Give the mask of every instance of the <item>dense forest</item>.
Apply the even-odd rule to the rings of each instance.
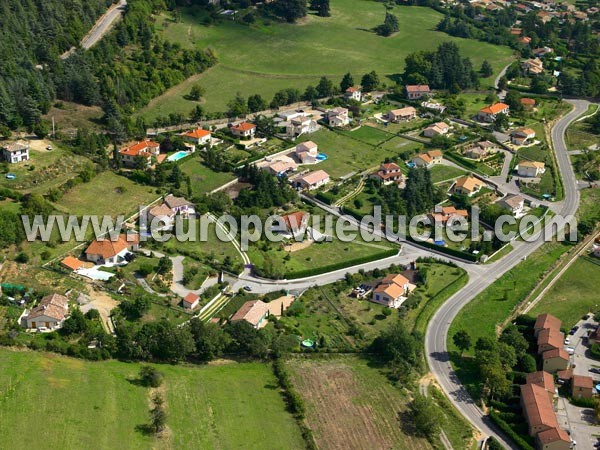
[[[429,84],[432,88],[453,90],[457,92],[461,89],[473,88],[478,86],[479,81],[471,60],[461,56],[458,46],[454,43],[450,42],[445,42],[440,44],[436,51],[422,51],[410,54],[405,58],[406,65],[403,77],[405,84]]]
[[[3,37],[0,42],[0,124],[13,128],[24,126],[32,127],[39,122],[41,114],[47,112],[56,94],[55,73],[60,71],[59,55],[73,46],[77,45],[81,38],[112,2],[108,0],[90,2],[85,0],[71,0],[67,2],[60,0],[5,0],[0,3],[0,32]]]
[[[127,133],[128,122],[125,117],[134,110],[186,78],[211,66],[217,60],[210,52],[199,50],[184,50],[180,46],[163,41],[154,30],[152,15],[169,6],[160,0],[130,0],[123,20],[89,52],[78,51],[63,61],[59,57],[62,53],[79,43],[80,39],[112,2],[107,0],[96,2],[72,0],[67,3],[61,0],[34,1],[6,0],[0,6],[2,36],[12,36],[0,42],[0,55],[3,61],[0,71],[0,125],[11,128],[24,126],[34,131],[42,114],[46,113],[56,98],[88,105],[100,105],[105,111],[105,121],[116,138]]]

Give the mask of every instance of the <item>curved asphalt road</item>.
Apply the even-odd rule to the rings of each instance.
[[[445,302],[436,313],[428,325],[425,341],[425,349],[430,369],[443,389],[454,404],[471,423],[486,436],[495,435],[506,448],[517,448],[505,438],[476,405],[458,379],[450,364],[447,349],[447,337],[451,322],[463,307],[493,282],[546,242],[541,234],[532,242],[513,242],[514,250],[497,262],[486,266],[478,273],[471,271],[468,285]],[[552,138],[559,170],[562,176],[566,199],[554,205],[553,209],[557,215],[566,216],[575,214],[579,205],[579,194],[575,177],[564,140],[565,131],[570,123],[587,110],[589,102],[581,100],[572,100],[573,110],[558,121],[552,130]],[[564,221],[554,218],[544,227],[547,234],[553,226],[563,227]]]

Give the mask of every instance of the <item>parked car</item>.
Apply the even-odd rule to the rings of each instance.
[[[252,291],[252,290],[251,286],[247,285],[243,287],[244,290],[248,292]]]
[[[567,349],[566,350],[569,355],[573,355],[575,353],[575,349],[572,347],[567,347]]]
[[[569,345],[570,343],[570,338],[568,337],[566,337],[564,341],[565,346],[566,345]]]

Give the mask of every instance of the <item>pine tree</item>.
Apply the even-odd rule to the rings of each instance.
[[[346,73],[343,78],[340,84],[341,93],[342,92],[344,92],[349,88],[354,86],[354,81],[352,76],[350,73]]]

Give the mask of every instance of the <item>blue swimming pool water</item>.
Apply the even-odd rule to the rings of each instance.
[[[407,165],[407,166],[411,168],[415,167],[416,165],[415,163],[409,162],[405,164]]]
[[[319,153],[316,158],[318,161],[322,161],[327,160],[327,155],[322,153]]]
[[[168,161],[173,162],[177,161],[187,156],[188,156],[188,152],[184,151],[179,151],[168,157],[167,158]]]

